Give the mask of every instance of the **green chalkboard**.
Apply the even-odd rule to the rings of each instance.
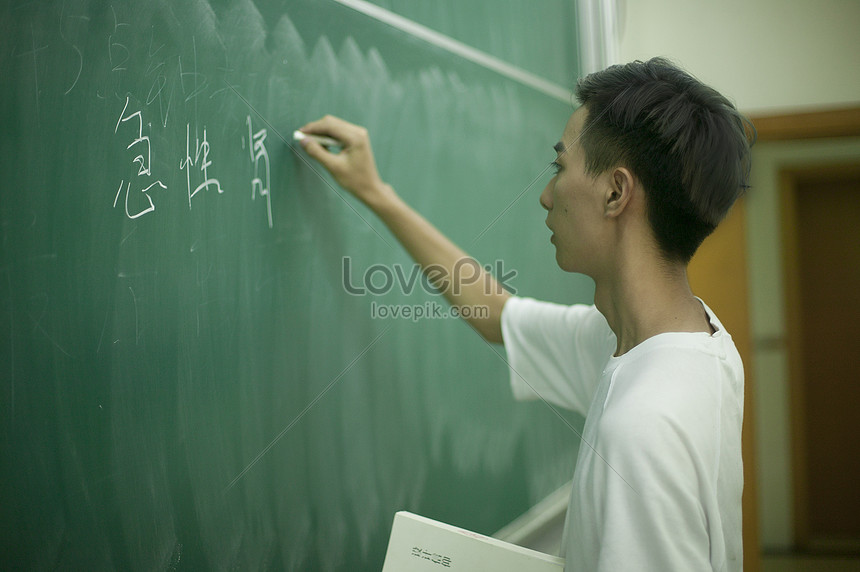
[[[4,4],[0,18],[0,448],[0,567],[6,569],[379,570],[395,510],[405,509],[490,534],[570,477],[579,438],[542,403],[515,404],[509,392],[503,347],[487,345],[461,321],[437,317],[412,320],[380,315],[380,306],[447,307],[437,293],[388,279],[385,268],[409,276],[412,262],[384,227],[291,145],[291,130],[328,112],[368,126],[382,174],[411,203],[481,262],[492,265],[518,293],[565,302],[589,300],[590,284],[558,271],[537,200],[571,105],[334,0],[101,2],[68,0]],[[576,77],[572,9],[563,0],[539,2],[538,19],[525,20],[517,3],[446,2],[444,11],[422,14],[404,2],[384,5],[452,36],[553,81]],[[498,39],[494,30],[508,30],[521,51]]]

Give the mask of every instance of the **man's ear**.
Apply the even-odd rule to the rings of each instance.
[[[631,171],[625,167],[617,167],[612,170],[609,179],[609,186],[606,192],[604,210],[605,217],[617,217],[627,208],[632,198],[637,182]]]

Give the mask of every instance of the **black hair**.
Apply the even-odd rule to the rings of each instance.
[[[648,219],[662,253],[667,259],[688,262],[704,239],[714,230],[736,200],[748,187],[750,164],[750,147],[755,138],[753,125],[742,116],[728,99],[663,58],[654,58],[646,62],[637,61],[624,65],[616,65],[579,79],[574,95],[588,109],[580,142],[585,152],[586,171],[593,176],[619,165],[629,168],[645,188]],[[746,125],[750,127],[751,138],[747,137]]]

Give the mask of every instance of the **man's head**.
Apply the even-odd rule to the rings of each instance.
[[[613,66],[580,79],[576,88],[576,97],[587,110],[578,140],[583,153],[586,172],[594,178],[616,167],[626,167],[644,188],[647,218],[662,255],[669,261],[687,263],[704,239],[713,231],[748,185],[750,144],[745,131],[746,121],[726,98],[661,57],[647,61]]]

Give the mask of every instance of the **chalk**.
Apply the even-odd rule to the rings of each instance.
[[[342,144],[338,141],[332,138],[325,136],[304,133],[304,132],[297,130],[293,132],[293,139],[296,141],[301,141],[305,139],[311,139],[325,147],[342,147]]]

